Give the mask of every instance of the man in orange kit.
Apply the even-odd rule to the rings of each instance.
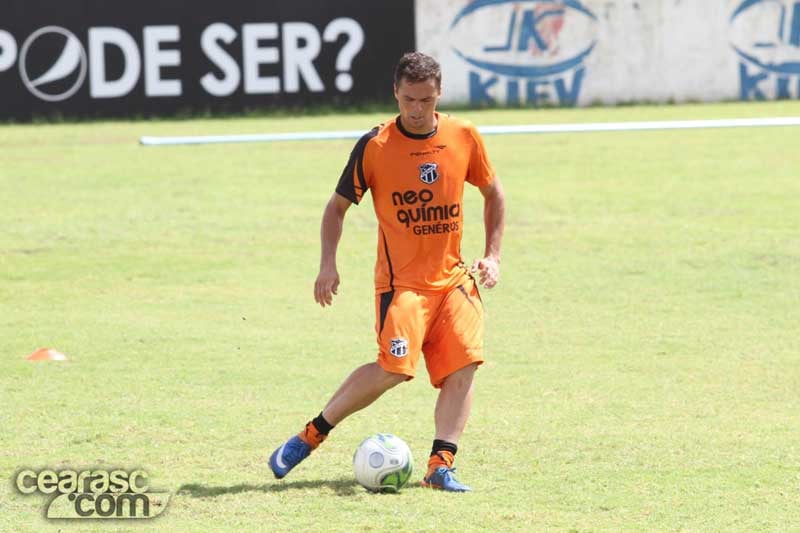
[[[346,211],[371,189],[378,226],[377,262],[375,266],[377,361],[358,367],[337,390],[319,415],[273,453],[268,464],[277,478],[282,478],[321,444],[333,428],[351,414],[371,404],[387,390],[415,376],[419,355],[423,354],[432,385],[440,390],[435,409],[435,436],[423,486],[457,492],[471,490],[453,477],[453,465],[458,443],[471,409],[474,373],[483,360],[483,307],[472,272],[478,273],[481,285],[491,289],[498,281],[505,206],[504,193],[488,159],[482,140],[474,125],[435,111],[441,94],[441,69],[436,60],[422,53],[405,53],[394,69],[394,93],[399,105],[399,117],[374,128],[356,143],[334,193],[324,211],[321,230],[322,249],[320,271],[314,287],[315,299],[322,306],[331,305],[340,281],[336,265],[336,253]],[[462,204],[465,182],[478,187],[484,198],[485,254],[468,269],[459,255],[463,223]]]

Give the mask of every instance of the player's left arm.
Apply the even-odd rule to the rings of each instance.
[[[475,261],[472,266],[472,270],[478,272],[480,284],[489,289],[495,286],[499,282],[501,249],[505,219],[505,197],[503,188],[499,178],[495,177],[488,185],[481,186],[479,189],[484,198],[485,249],[483,258]]]

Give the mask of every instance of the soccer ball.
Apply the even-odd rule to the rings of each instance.
[[[353,459],[353,465],[356,480],[367,489],[374,492],[387,492],[396,493],[406,484],[411,475],[413,467],[413,459],[410,449],[403,440],[391,434],[385,433],[380,433],[369,437],[362,442],[356,450]]]

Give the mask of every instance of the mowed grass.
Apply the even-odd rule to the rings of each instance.
[[[478,372],[473,414],[458,453],[459,478],[475,489],[470,495],[443,494],[418,488],[433,434],[434,392],[424,371],[336,429],[326,444],[284,481],[274,481],[265,463],[270,452],[318,411],[351,369],[375,357],[372,270],[377,230],[369,201],[349,211],[338,258],[342,284],[333,308],[316,307],[311,292],[319,263],[319,218],[353,144],[346,141],[145,148],[136,145],[139,135],[210,134],[370,128],[388,114],[281,118],[0,126],[0,515],[0,530],[329,531],[678,531],[791,531],[800,521],[800,128],[784,128],[486,137],[486,144],[507,191],[508,210],[501,285],[482,294],[487,308],[486,363]],[[165,513],[151,522],[44,521],[45,496],[21,496],[12,487],[13,474],[21,468],[90,468],[98,466],[146,469],[153,489],[174,493]],[[460,111],[478,125],[800,115],[796,102],[573,110]],[[400,434],[416,454],[412,484],[398,495],[368,495],[351,478],[351,453],[366,435],[380,431]],[[480,194],[467,191],[464,255],[469,262],[483,251]],[[65,363],[28,363],[23,357],[41,346],[57,348],[71,359]]]

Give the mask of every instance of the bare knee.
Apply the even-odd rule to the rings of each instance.
[[[457,386],[467,386],[471,385],[474,375],[478,365],[476,363],[472,363],[456,371],[444,378],[442,385],[443,387],[448,385],[452,387]]]
[[[374,372],[376,376],[376,381],[381,385],[384,390],[387,390],[407,380],[407,376],[403,374],[388,372],[381,367],[376,363],[371,363],[376,366]]]

